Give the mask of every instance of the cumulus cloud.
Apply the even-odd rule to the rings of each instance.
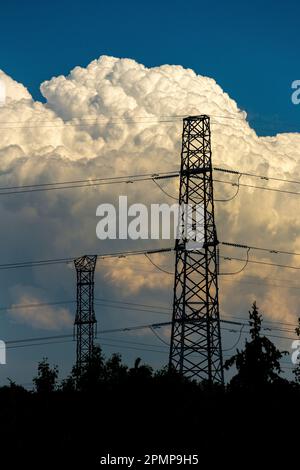
[[[214,164],[266,175],[300,179],[300,134],[283,134],[271,137],[258,137],[246,121],[246,115],[213,79],[198,75],[192,70],[170,65],[148,68],[132,60],[103,56],[83,68],[78,66],[67,76],[54,77],[40,86],[46,103],[35,102],[26,89],[1,71],[0,77],[7,84],[8,96],[6,104],[0,108],[0,169],[1,187],[55,181],[62,181],[173,170],[179,168],[182,122],[167,118],[174,115],[211,114],[213,156]],[[0,197],[0,217],[5,223],[2,233],[3,258],[8,262],[20,259],[36,259],[116,251],[128,246],[132,249],[146,246],[141,241],[131,245],[124,242],[100,242],[96,237],[96,207],[102,202],[115,202],[120,194],[128,194],[130,202],[171,202],[152,182],[118,185]],[[290,250],[300,250],[298,203],[297,197],[242,188],[237,197],[228,203],[217,203],[216,212],[219,239]],[[240,313],[248,309],[249,303],[256,298],[271,318],[295,321],[298,304],[291,300],[287,288],[274,293],[274,287],[260,284],[260,280],[268,281],[273,278],[290,279],[289,271],[250,265],[240,275],[221,278],[221,309],[224,314]],[[114,296],[121,295],[161,296],[172,290],[172,280],[169,275],[158,274],[150,264],[139,269],[138,261],[131,265],[121,261],[103,263],[99,261],[98,282]],[[30,276],[33,286],[55,292],[73,293],[71,285],[75,280],[70,271],[51,267],[42,272],[32,269]],[[215,195],[217,199],[226,199],[235,192],[235,187],[216,182]],[[280,257],[265,256],[266,261],[297,264],[297,259],[290,256]],[[222,261],[221,271],[237,271],[242,265],[237,262]],[[24,272],[15,277],[3,278],[4,284],[9,290],[14,282],[23,283]],[[176,196],[179,181],[164,182],[167,192]],[[155,261],[170,270],[174,259],[156,256]],[[245,251],[224,249],[223,254],[245,256]],[[26,311],[27,318],[33,326],[37,326],[37,316]],[[50,313],[44,327],[51,327],[53,318]],[[253,180],[243,177],[240,182],[253,184]],[[288,188],[284,183],[275,183],[276,188]],[[250,252],[250,257],[255,258],[258,253]],[[153,247],[154,243],[150,241],[147,247]],[[228,181],[236,182],[234,177]],[[15,301],[12,295],[9,301]]]
[[[136,260],[130,262],[127,258],[113,259],[107,259],[107,262],[101,265],[101,269],[104,279],[114,287],[121,289],[122,295],[136,294],[145,288],[152,290],[162,291],[168,289],[172,289],[173,280],[173,276],[167,275],[168,271],[163,268],[164,271],[153,269],[153,266],[146,261]],[[162,258],[158,253],[150,256],[154,263],[159,266],[158,263],[162,263]]]
[[[0,71],[0,82],[4,85],[6,98],[6,103],[7,105],[12,102],[15,101],[19,101],[23,99],[28,100],[32,98],[30,94],[26,88],[21,84],[17,82],[7,75],[1,70]]]

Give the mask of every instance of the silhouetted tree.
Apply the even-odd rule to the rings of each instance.
[[[288,353],[279,351],[269,338],[261,335],[262,314],[261,316],[254,301],[251,311],[249,313],[249,319],[251,341],[246,340],[244,350],[240,351],[238,349],[235,355],[225,362],[225,368],[228,369],[235,364],[238,373],[231,379],[230,386],[233,388],[244,388],[250,390],[258,390],[268,385],[283,381],[279,375],[282,372],[280,364],[281,358]]]
[[[49,393],[55,391],[57,387],[58,372],[58,368],[59,367],[55,366],[51,368],[46,357],[38,365],[38,375],[33,379],[36,389],[37,393]]]
[[[74,366],[70,375],[61,382],[61,390],[65,392],[72,392],[77,389],[79,391],[95,390],[102,384],[118,385],[126,380],[128,367],[122,363],[122,359],[120,354],[114,353],[106,362],[100,348],[96,346],[93,353],[91,362],[80,371]]]
[[[106,361],[105,366],[105,376],[106,382],[107,382],[111,385],[118,385],[125,381],[127,378],[127,374],[128,368],[126,365],[122,364],[122,358],[120,354],[115,353]]]
[[[186,377],[179,373],[179,371],[172,365],[171,367],[167,365],[156,371],[154,375],[154,378],[157,383],[166,383],[171,385],[172,386],[176,384],[189,384],[193,382],[191,379]]]
[[[17,383],[9,378],[7,378],[9,385],[5,385],[1,387],[0,388],[0,393],[2,393],[7,394],[11,396],[18,395],[22,395],[30,393],[21,385],[18,385]]]
[[[82,391],[96,391],[99,387],[105,383],[105,359],[99,346],[95,346],[93,350],[90,362],[80,371],[75,366],[72,371],[72,375],[75,380],[77,390]]]
[[[61,383],[60,390],[67,393],[74,392],[75,392],[76,388],[76,381],[75,376],[76,374],[71,373],[67,378],[63,379]]]

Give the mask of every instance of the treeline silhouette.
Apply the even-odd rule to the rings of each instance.
[[[8,386],[0,387],[1,450],[12,462],[20,457],[23,462],[43,458],[45,462],[88,462],[95,465],[102,455],[142,455],[146,453],[200,454],[202,459],[208,458],[217,447],[220,451],[219,457],[231,447],[249,452],[249,445],[257,446],[260,441],[264,447],[289,444],[298,437],[291,432],[285,433],[298,418],[297,413],[300,397],[300,364],[294,366],[294,380],[284,379],[280,361],[288,352],[281,351],[262,332],[262,317],[255,303],[249,313],[250,338],[246,339],[244,347],[223,364],[226,369],[234,368],[233,376],[225,388],[189,380],[180,376],[177,372],[166,367],[156,372],[138,357],[132,367],[125,365],[119,353],[105,359],[100,347],[95,347],[91,363],[80,371],[74,366],[69,376],[60,382],[58,367],[50,365],[46,357],[38,364],[37,375],[33,378],[34,390],[29,392],[11,380]],[[296,333],[300,339],[300,318]]]

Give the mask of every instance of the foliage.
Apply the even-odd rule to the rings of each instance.
[[[269,338],[261,334],[262,322],[262,316],[259,312],[255,301],[249,314],[250,335],[251,341],[246,340],[244,350],[241,351],[237,350],[237,353],[224,363],[226,370],[235,365],[237,373],[232,379],[230,383],[230,388],[240,388],[254,390],[259,390],[271,384],[279,383],[282,379],[280,377],[281,370],[280,361],[286,352],[279,351]]]
[[[58,371],[57,365],[52,368],[50,366],[47,358],[43,358],[43,359],[38,365],[38,375],[33,379],[36,389],[37,393],[48,393],[53,392],[57,389]]]

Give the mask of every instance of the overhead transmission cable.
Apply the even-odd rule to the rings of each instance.
[[[28,193],[67,189],[91,187],[98,186],[102,186],[125,183],[127,184],[148,181],[153,181],[164,193],[170,197],[173,197],[166,192],[157,182],[157,180],[162,179],[177,177],[179,173],[169,172],[163,172],[159,173],[136,175],[119,176],[103,178],[91,178],[78,180],[59,182],[34,184],[30,185],[0,187],[0,195],[12,195]]]
[[[18,194],[65,189],[79,188],[110,185],[115,184],[143,182],[146,181],[153,181],[164,194],[177,201],[177,198],[167,192],[158,182],[157,180],[178,177],[180,173],[178,170],[165,171],[165,172],[118,176],[98,178],[91,177],[86,179],[82,179],[61,181],[13,186],[4,186],[0,187],[0,195]],[[213,167],[214,171],[223,172],[229,174],[233,174],[238,176],[238,182],[233,182],[215,179],[214,182],[236,186],[237,190],[233,196],[227,199],[216,199],[216,201],[222,202],[226,202],[230,201],[236,197],[241,186],[270,191],[279,192],[296,195],[300,195],[300,192],[293,191],[277,188],[272,188],[265,186],[258,186],[240,182],[240,178],[243,176],[258,178],[266,181],[271,180],[292,184],[300,184],[300,180],[294,180],[272,177],[234,170],[217,167]]]
[[[72,263],[76,258],[76,257],[59,258],[31,261],[25,261],[13,263],[8,263],[0,264],[0,270],[21,268],[28,267],[35,267],[48,265]],[[113,258],[124,258],[128,256],[135,256],[147,254],[164,253],[174,251],[174,247],[169,247],[167,248],[154,249],[146,250],[124,251],[109,253],[98,254],[98,259]]]
[[[174,272],[170,272],[166,270],[163,268],[162,268],[158,265],[149,257],[147,253],[144,254],[144,255],[150,262],[154,267],[163,272],[170,275],[174,275]]]
[[[220,272],[219,275],[235,275],[239,274],[244,271],[248,264],[249,260],[249,254],[250,248],[247,249],[246,257],[248,258],[246,258],[244,266],[239,270],[235,272]],[[223,256],[222,258],[224,258]]]
[[[227,261],[233,261],[231,260],[243,262],[256,264],[270,266],[283,268],[296,270],[300,270],[300,266],[287,265],[274,263],[264,262],[266,261],[252,260],[248,259],[248,260],[243,259],[234,257],[224,256],[219,256],[223,259]],[[244,269],[246,266],[243,268]],[[232,273],[235,274],[237,273]]]
[[[62,335],[55,335],[40,337],[25,338],[21,338],[14,340],[9,340],[5,343],[7,348],[11,348],[25,346],[32,346],[36,344],[40,345],[49,344],[57,344],[60,342],[64,342],[66,341],[55,341],[58,340],[69,340],[67,342],[73,343],[75,342],[73,334],[66,334]],[[147,329],[152,331],[162,327],[169,326],[173,323],[170,320],[169,322],[165,322],[142,325],[139,325],[128,327],[119,328],[103,330],[98,333],[97,338],[102,335],[109,333],[109,334],[116,333]],[[264,336],[281,339],[294,340],[296,337],[292,337],[280,335],[273,335],[268,333]],[[249,325],[240,322],[232,321],[221,319],[222,323],[235,325],[244,327]],[[242,327],[240,331],[232,328],[221,327],[222,330],[228,331],[233,333],[248,334],[249,332],[243,331]],[[163,341],[161,337],[158,338]],[[117,339],[113,341],[118,341]]]
[[[8,263],[0,264],[0,270],[21,268],[26,267],[35,267],[48,265],[63,264],[72,262],[77,257],[56,258],[30,261],[24,261],[12,263]],[[115,258],[125,258],[128,256],[149,255],[157,253],[168,253],[174,251],[174,247],[166,247],[168,248],[150,249],[146,250],[124,251],[109,253],[97,254],[98,259]],[[272,249],[261,247],[250,246],[241,244],[225,242],[220,242],[221,244],[233,247],[242,248],[249,250],[265,251],[274,254],[285,254],[295,256],[300,256],[300,253],[275,249]],[[270,263],[263,261],[244,259],[228,256],[220,256],[225,260],[229,261],[234,260],[243,262],[260,264],[298,270],[300,267],[296,266],[282,264]],[[147,257],[155,267],[169,274],[173,274],[161,268],[155,263]]]

